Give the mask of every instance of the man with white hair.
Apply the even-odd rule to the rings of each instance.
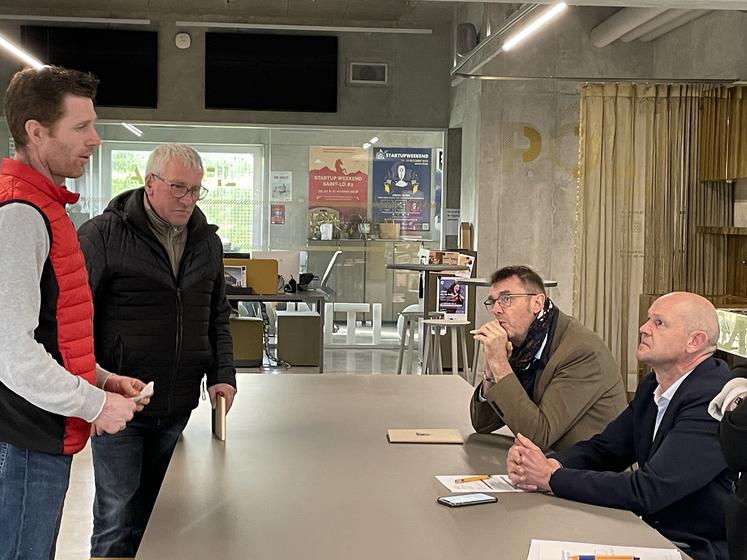
[[[731,373],[723,361],[713,358],[719,333],[717,317],[713,305],[702,296],[685,292],[674,292],[658,298],[649,308],[648,319],[640,328],[641,338],[637,353],[638,360],[646,363],[654,370],[642,380],[631,403],[602,433],[547,458],[533,442],[519,433],[507,457],[508,477],[522,488],[548,490],[560,497],[597,505],[630,510],[671,540],[682,545],[695,560],[726,560],[728,556],[726,541],[725,509],[735,475],[729,470],[719,446],[718,422],[708,414],[708,404],[721,389]],[[636,462],[638,469],[629,469]]]
[[[235,393],[235,373],[229,324],[230,307],[225,295],[222,245],[215,225],[210,225],[196,203],[208,193],[201,183],[204,174],[201,158],[193,148],[182,144],[164,144],[152,151],[145,169],[145,186],[117,195],[102,214],[83,224],[78,231],[94,297],[94,339],[96,354],[102,365],[113,372],[126,371],[145,382],[154,381],[154,394],[146,412],[136,415],[125,431],[114,437],[102,434],[92,438],[96,492],[94,504],[94,528],[91,543],[91,557],[135,557],[178,438],[198,402],[202,377],[207,376],[208,392],[214,407],[218,393],[224,396],[229,409]]]

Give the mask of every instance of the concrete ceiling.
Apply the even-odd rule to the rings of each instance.
[[[429,25],[449,22],[453,14],[453,2],[422,2],[402,0],[0,0],[0,14],[83,16],[94,13],[101,17],[106,13],[111,17],[147,18],[159,14],[199,14],[202,19],[216,18],[246,21],[282,21],[290,23],[337,24],[344,22],[386,22],[392,25],[419,22],[423,25]]]
[[[290,24],[329,25],[362,25],[373,24],[406,27],[426,27],[451,22],[454,16],[454,7],[472,4],[513,4],[518,6],[520,2],[505,0],[486,0],[482,2],[467,0],[0,0],[0,14],[9,15],[65,16],[127,18],[152,18],[160,14],[190,15],[192,20],[199,13],[199,19],[204,20]],[[581,6],[681,8],[688,9],[747,10],[747,0],[636,0],[632,1],[610,0],[569,0],[570,4]],[[536,0],[540,3],[550,3],[557,0]]]
[[[579,6],[638,7],[696,9],[725,10],[747,10],[747,0],[635,0],[631,1],[611,0],[565,0],[570,5]],[[432,3],[438,2],[459,3],[474,3],[473,0],[426,0]],[[480,3],[516,3],[510,0],[480,0]],[[558,0],[536,0],[532,3],[547,4],[556,3]]]

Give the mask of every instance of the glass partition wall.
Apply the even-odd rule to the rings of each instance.
[[[383,321],[395,321],[401,309],[418,301],[418,275],[385,270],[387,262],[416,262],[419,248],[438,248],[442,237],[441,216],[444,140],[444,130],[402,130],[380,129],[242,126],[171,123],[133,123],[143,134],[139,137],[118,122],[99,122],[97,126],[102,142],[83,177],[68,181],[68,188],[81,194],[80,202],[68,210],[76,226],[104,210],[113,196],[143,184],[146,159],[152,149],[163,142],[185,142],[198,149],[204,161],[207,197],[198,203],[210,222],[217,224],[226,252],[252,253],[281,250],[297,256],[297,260],[280,267],[288,275],[306,271],[322,276],[335,251],[342,250],[327,281],[338,302],[383,303]],[[4,126],[0,136],[10,156],[14,149]]]

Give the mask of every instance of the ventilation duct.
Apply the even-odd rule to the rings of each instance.
[[[643,24],[623,35],[620,40],[627,43],[639,38],[644,35],[649,33],[679,18],[690,11],[682,9],[674,9],[666,11]]]
[[[595,27],[590,34],[590,39],[593,45],[599,48],[604,47],[619,39],[626,43],[638,39],[644,42],[652,40],[709,13],[709,10],[696,10],[653,8],[623,8]]]
[[[591,43],[596,47],[600,48],[605,47],[621,37],[665,12],[667,8],[624,8],[619,11],[593,29],[590,34]]]
[[[667,24],[640,37],[640,40],[644,42],[649,42],[671,31],[705,15],[711,12],[708,10],[693,10],[683,14],[683,15]]]

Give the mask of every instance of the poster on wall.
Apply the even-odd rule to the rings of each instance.
[[[436,311],[443,313],[445,318],[454,320],[461,319],[465,319],[467,314],[467,291],[462,285],[458,283],[459,278],[453,277],[439,277],[438,299],[436,307]]]
[[[366,221],[368,200],[368,168],[369,156],[367,150],[355,147],[309,146],[309,234],[311,238],[321,238],[320,225],[326,223],[333,223],[333,236],[346,238],[351,234],[358,234],[358,224]]]
[[[292,171],[273,171],[271,174],[271,201],[292,201]]]
[[[271,224],[276,225],[285,225],[285,212],[286,208],[285,204],[271,204]]]
[[[374,148],[373,175],[373,214],[372,218],[375,223],[393,222],[401,224],[400,230],[404,234],[422,237],[430,237],[430,209],[431,149],[393,148]]]

